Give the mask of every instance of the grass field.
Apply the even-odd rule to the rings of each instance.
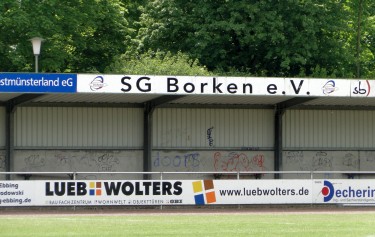
[[[47,237],[56,236],[101,236],[177,236],[252,236],[261,237],[265,236],[310,237],[375,237],[375,213],[371,212],[349,213],[350,212],[320,213],[268,213],[264,214],[256,213],[195,213],[167,214],[163,213],[143,214],[127,214],[73,215],[55,215],[0,215],[0,237],[25,236]]]

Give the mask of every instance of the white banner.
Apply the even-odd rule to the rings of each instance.
[[[77,93],[117,93],[140,94],[151,94],[200,95],[247,95],[270,96],[282,96],[305,97],[309,96],[320,97],[326,96],[343,97],[375,97],[375,93],[372,89],[375,85],[375,81],[365,80],[323,79],[289,78],[272,78],[250,77],[217,77],[171,76],[111,75],[77,74]]]
[[[180,180],[130,180],[114,180],[108,181],[98,180],[88,181],[84,180],[80,181],[4,181],[0,182],[0,206],[73,206],[138,205],[213,205],[236,204],[280,204],[349,203],[362,204],[375,203],[375,180],[307,180]]]

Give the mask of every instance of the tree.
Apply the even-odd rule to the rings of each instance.
[[[352,37],[349,38],[347,47],[350,52],[355,56],[355,64],[356,76],[357,78],[366,77],[375,77],[375,53],[374,48],[375,44],[374,40],[375,26],[375,2],[368,0],[359,0],[357,1],[348,1],[347,4],[348,10],[350,13],[350,22],[353,29]]]
[[[138,36],[141,42],[140,49],[167,50],[173,52],[182,51],[196,58],[210,70],[218,69],[225,71],[233,69],[247,72],[254,75],[284,76],[309,75],[322,68],[329,74],[334,73],[339,76],[352,75],[352,58],[345,49],[345,38],[350,30],[348,23],[348,12],[345,8],[345,4],[337,1],[311,0],[297,1],[293,0],[275,1],[222,0],[218,1],[174,0],[155,0],[149,2],[141,18],[141,26]]]
[[[143,75],[147,74],[152,75],[198,75],[202,76],[207,75],[211,75],[205,67],[199,64],[198,60],[190,59],[187,55],[180,52],[173,54],[169,52],[165,53],[165,52],[158,51],[158,52],[149,51],[141,55],[123,55],[119,58],[111,65],[107,68],[106,73],[123,73],[131,75]]]
[[[0,22],[1,32],[0,55],[1,59],[0,66],[0,71],[32,71],[33,65],[33,57],[30,43],[28,39],[37,36],[44,38],[40,59],[40,67],[42,72],[79,72],[102,71],[112,62],[113,58],[123,53],[129,39],[129,33],[124,15],[126,11],[120,0],[105,1],[101,0],[92,0],[82,1],[78,0],[64,1],[46,1],[24,0],[20,1],[8,0],[2,0],[0,4]]]

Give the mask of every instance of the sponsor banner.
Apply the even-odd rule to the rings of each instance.
[[[147,181],[141,180],[133,180],[129,181],[119,180],[105,181],[99,180],[88,181],[4,181],[0,182],[0,206],[54,206],[111,205],[191,205],[234,204],[274,204],[311,203],[312,195],[311,180],[195,180],[151,180]]]
[[[284,78],[239,77],[210,77],[188,76],[171,76],[111,75],[77,74],[77,91],[81,93],[102,93],[155,94],[200,95],[198,94],[211,95],[241,95],[282,96],[305,97],[309,96],[320,97],[326,96],[341,97],[375,97],[375,93],[372,89],[375,85],[375,81],[363,80],[324,79]]]
[[[0,73],[0,92],[6,92],[29,93],[76,93],[77,89],[77,74],[61,74],[27,73]]]
[[[296,97],[300,96],[305,97],[310,96],[319,97],[323,96],[344,97],[375,97],[375,81],[371,80],[318,79],[294,78],[272,78],[250,77],[214,77],[180,76],[118,75],[108,74],[99,75],[95,74],[76,74],[32,73],[0,73],[0,92],[27,93],[99,93],[158,94],[197,95],[201,94],[208,95],[247,95],[270,96],[291,96]]]
[[[375,204],[375,180],[312,180],[305,180],[176,180],[112,180],[108,181],[98,180],[88,181],[84,180],[74,181],[0,181],[0,206],[64,206],[129,205],[214,205],[237,204],[356,204]]]
[[[340,204],[375,204],[375,180],[367,179],[356,180],[336,179],[332,179],[330,180],[314,180],[314,193],[312,203]]]
[[[204,180],[202,181],[197,181],[193,182],[193,191],[195,200],[195,204],[203,204],[203,199],[202,195],[205,196],[205,204],[307,204],[311,203],[312,191],[311,180],[218,180],[211,181]],[[206,182],[212,182],[214,186],[212,190],[215,190],[216,202],[210,202],[209,196],[212,189],[207,188]],[[202,190],[196,189],[194,185],[198,184],[202,183]]]
[[[130,181],[118,180],[104,181],[100,180],[88,181],[4,181],[0,182],[0,206],[65,206],[120,205],[166,205],[181,202],[185,186],[181,181]]]

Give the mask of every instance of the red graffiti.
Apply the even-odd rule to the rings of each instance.
[[[247,155],[243,153],[230,152],[226,155],[222,155],[222,153],[217,151],[214,155],[213,159],[215,171],[263,171],[265,170],[264,165],[264,155],[260,154],[257,154],[250,159],[249,159]]]

